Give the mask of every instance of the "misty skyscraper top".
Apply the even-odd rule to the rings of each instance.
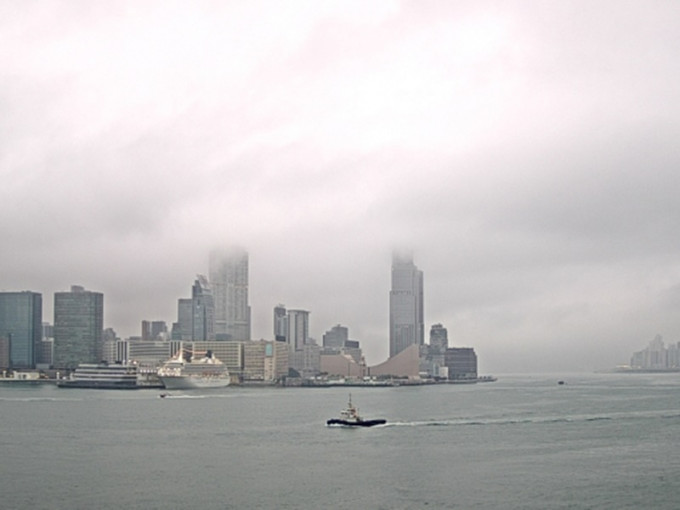
[[[215,337],[219,340],[251,340],[251,331],[250,308],[248,301],[248,253],[242,248],[233,247],[224,249],[211,250],[209,262],[209,278],[213,293],[215,312]]]
[[[394,356],[412,344],[423,345],[424,339],[423,274],[413,263],[413,258],[411,254],[394,252],[392,262],[392,281],[390,295],[390,357]]]

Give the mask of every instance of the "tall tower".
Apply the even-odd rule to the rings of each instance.
[[[79,286],[72,286],[70,292],[57,292],[54,296],[54,359],[53,364],[55,368],[75,368],[80,363],[98,363],[102,357],[103,305],[103,293],[88,291]]]
[[[414,265],[412,255],[394,253],[392,263],[390,301],[390,357],[394,356],[412,344],[423,345],[424,341],[423,275],[423,273]]]
[[[250,308],[248,301],[248,255],[245,250],[237,248],[222,250],[214,250],[210,253],[209,266],[209,278],[212,288],[215,310],[215,334],[217,340],[251,340],[251,331]]]
[[[202,275],[198,275],[192,288],[192,340],[202,341],[215,340],[215,312],[214,301],[212,293],[206,277]]]
[[[304,345],[308,342],[309,334],[309,312],[304,310],[288,310],[287,315],[287,333],[286,338],[291,351],[295,351],[302,350]]]
[[[0,337],[7,345],[8,356],[6,361],[0,364],[0,368],[34,368],[37,361],[41,346],[42,334],[42,295],[38,293],[27,291],[21,292],[0,292]]]

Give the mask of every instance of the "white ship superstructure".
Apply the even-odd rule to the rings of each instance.
[[[193,352],[185,354],[184,349],[180,349],[176,355],[165,363],[158,370],[157,374],[166,389],[193,389],[227,387],[230,382],[230,376],[227,367],[209,351],[202,353]],[[196,357],[197,353],[202,357]]]
[[[103,364],[79,364],[75,371],[71,375],[69,379],[58,380],[57,384],[59,387],[74,388],[113,389],[136,389],[140,387],[138,383],[138,369],[136,365],[118,364]]]

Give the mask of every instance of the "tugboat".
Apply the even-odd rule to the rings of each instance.
[[[351,427],[368,427],[385,424],[387,420],[383,419],[364,420],[359,416],[357,408],[353,406],[351,399],[351,395],[350,393],[347,409],[340,412],[341,418],[337,419],[330,419],[326,421],[327,426],[336,425]]]

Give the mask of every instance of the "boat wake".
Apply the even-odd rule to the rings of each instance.
[[[416,421],[397,421],[385,423],[384,427],[448,427],[471,426],[507,426],[529,424],[555,424],[629,420],[648,419],[680,419],[680,412],[668,411],[661,411],[640,412],[632,413],[621,413],[605,415],[584,415],[562,416],[524,417],[490,418],[467,418],[438,420]]]
[[[85,399],[79,398],[64,398],[42,397],[26,397],[22,398],[18,397],[17,398],[5,397],[0,397],[0,402],[54,402],[77,401],[81,401]]]

